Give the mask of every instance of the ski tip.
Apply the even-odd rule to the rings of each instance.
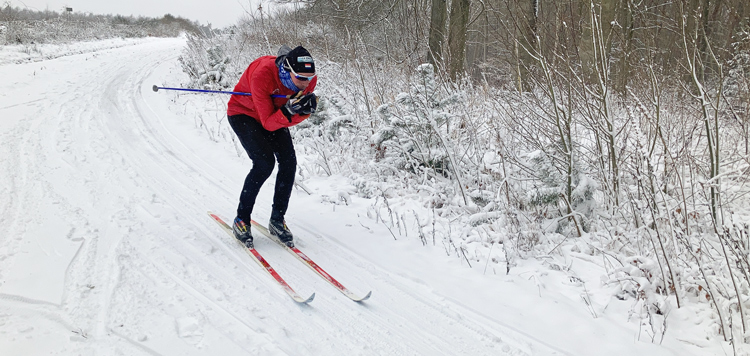
[[[362,302],[367,300],[371,297],[372,291],[369,291],[365,296],[359,299],[352,299],[356,302]]]
[[[295,298],[295,301],[300,304],[307,304],[313,301],[314,297],[315,297],[315,293],[313,292],[311,296],[305,300],[301,299],[303,298],[296,299],[298,298]]]

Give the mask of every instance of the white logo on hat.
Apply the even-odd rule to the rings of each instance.
[[[297,57],[297,62],[309,63],[313,63],[314,62],[312,58],[313,57],[307,56],[299,56],[301,57]]]

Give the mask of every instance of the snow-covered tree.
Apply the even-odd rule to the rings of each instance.
[[[453,146],[448,141],[452,133],[451,121],[455,116],[450,109],[460,103],[463,94],[459,91],[450,92],[439,86],[436,79],[433,64],[423,64],[418,67],[410,85],[409,91],[400,93],[392,103],[382,105],[375,110],[382,124],[372,138],[380,158],[396,166],[418,174],[424,171],[445,176],[449,176],[457,170],[452,165]]]

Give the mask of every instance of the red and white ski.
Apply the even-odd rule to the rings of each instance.
[[[288,295],[297,303],[306,304],[312,301],[315,297],[315,293],[306,299],[302,297],[293,290],[269,264],[255,248],[248,248],[241,244],[238,239],[237,241],[253,259],[259,265],[270,275],[274,278]],[[208,215],[216,222],[235,240],[236,240],[232,231],[232,228],[218,216],[209,211]]]
[[[300,250],[296,247],[290,247],[282,243],[273,235],[269,232],[267,228],[259,224],[258,222],[251,220],[252,226],[271,239],[277,242],[298,259],[303,262],[325,280],[332,285],[343,294],[355,302],[361,302],[369,299],[372,293],[370,290],[364,297],[360,297],[350,291],[325,271]]]

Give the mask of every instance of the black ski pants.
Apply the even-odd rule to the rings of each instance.
[[[252,117],[245,115],[228,116],[228,120],[231,126],[252,162],[252,167],[245,180],[236,215],[249,224],[252,211],[259,191],[264,182],[268,179],[274,169],[275,161],[279,161],[271,214],[271,219],[283,219],[288,207],[296,172],[296,156],[291,136],[288,128],[284,128],[274,131],[269,131],[263,128],[261,124]]]

